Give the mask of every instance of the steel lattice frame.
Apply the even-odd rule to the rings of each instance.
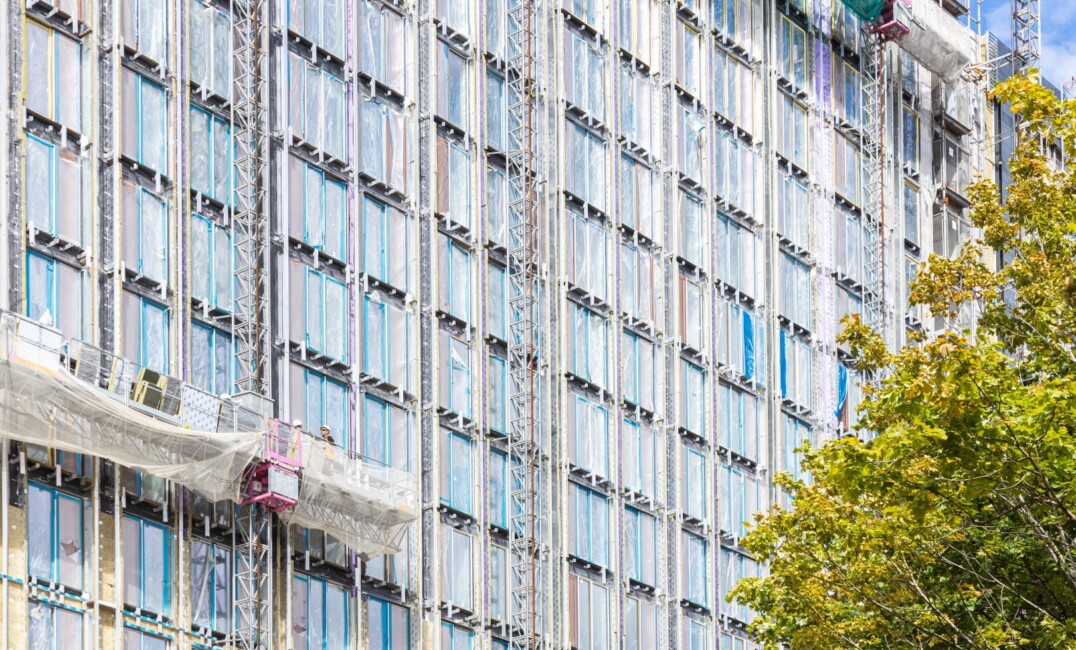
[[[535,136],[533,103],[537,93],[535,77],[534,36],[535,13],[533,0],[520,0],[509,4],[507,38],[508,52],[507,77],[510,94],[509,118],[511,122],[509,148],[506,156],[508,181],[511,197],[509,206],[510,240],[507,259],[511,317],[508,354],[511,383],[509,390],[511,412],[508,441],[510,464],[510,479],[507,488],[511,510],[509,536],[510,574],[512,582],[508,616],[510,625],[509,633],[512,650],[539,648],[540,577],[541,547],[539,538],[541,513],[538,490],[542,451],[538,443],[537,348],[538,298],[536,288],[539,253],[537,246],[539,230],[535,195]]]
[[[264,395],[266,391],[265,362],[267,321],[266,278],[264,259],[268,225],[264,213],[264,162],[267,149],[265,56],[267,3],[262,0],[232,0],[233,37],[236,44],[234,58],[234,100],[232,118],[236,149],[234,171],[236,208],[233,221],[236,291],[233,327],[237,370],[235,386],[238,393]],[[266,610],[269,576],[269,544],[263,543],[272,518],[261,506],[253,505],[245,510],[236,549],[236,645],[246,650],[268,647],[266,631],[261,628],[268,619]]]
[[[235,608],[236,612],[235,641],[237,647],[247,650],[269,647],[267,631],[262,629],[263,623],[269,619],[265,594],[268,594],[271,562],[268,535],[270,516],[261,505],[253,504],[242,508],[235,549],[236,579]]]
[[[233,219],[236,287],[234,331],[236,346],[237,373],[235,385],[238,392],[264,395],[266,387],[265,368],[266,310],[264,255],[267,238],[267,221],[264,216],[264,158],[267,147],[266,108],[262,100],[266,95],[264,40],[266,35],[264,15],[266,4],[261,0],[232,0],[233,35],[236,42],[234,71],[236,95],[232,113],[232,122],[236,145],[236,158],[234,167],[236,208]]]
[[[1013,70],[1014,75],[1032,68],[1038,68],[1040,64],[1041,51],[1040,0],[1012,0],[1012,50]]]
[[[862,135],[861,178],[864,194],[865,257],[864,261],[866,280],[863,292],[864,322],[885,336],[888,312],[888,305],[885,294],[885,230],[883,166],[884,162],[884,130],[886,122],[885,83],[885,46],[887,42],[883,36],[870,30],[868,25],[865,44],[861,56],[863,124]]]

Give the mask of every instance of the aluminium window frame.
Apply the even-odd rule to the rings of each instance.
[[[389,467],[397,468],[409,473],[413,471],[414,441],[413,413],[392,403],[367,393],[362,396],[362,419],[363,423],[362,434],[362,454],[366,457]],[[380,447],[381,453],[373,446],[374,440],[372,433],[380,428],[381,436],[377,443]],[[401,431],[399,426],[402,421],[403,445],[399,439]],[[377,420],[377,429],[373,424]]]
[[[704,451],[682,444],[683,472],[681,483],[681,511],[688,517],[701,522],[708,522],[711,518],[708,508],[708,489],[709,479],[707,470],[708,462]]]
[[[443,526],[440,540],[441,568],[441,580],[440,601],[469,612],[475,610],[475,584],[473,580],[474,570],[473,562],[474,552],[474,537],[463,530],[450,526]],[[463,570],[464,574],[456,573]],[[446,575],[446,571],[452,572]]]
[[[81,41],[43,22],[27,17],[24,22],[26,55],[24,63],[24,82],[25,108],[77,133],[83,132],[83,97],[81,91],[84,84],[85,65]],[[43,59],[32,57],[30,50],[30,33],[32,29],[42,30],[48,51]],[[30,105],[34,94],[31,84],[44,83],[45,107]],[[69,70],[71,62],[66,60],[73,52],[75,60],[75,69],[73,75]],[[43,64],[45,70],[34,69]]]
[[[441,505],[469,516],[475,516],[474,465],[475,443],[469,436],[441,426],[440,446],[441,474],[441,488],[439,498]]]
[[[55,602],[33,594],[28,600],[28,624],[26,630],[28,647],[41,650],[43,641],[44,650],[76,650],[84,647],[83,618],[84,612],[73,607]],[[43,637],[37,636],[44,633]]]
[[[232,394],[235,389],[235,380],[238,374],[238,362],[235,356],[236,343],[232,335],[215,327],[196,321],[191,321],[191,334],[189,344],[191,348],[189,370],[189,381],[195,386],[215,395],[225,395]],[[207,349],[208,371],[211,379],[209,387],[198,383],[195,373],[193,348],[196,340],[193,334],[196,330],[207,333]],[[226,375],[223,386],[217,385],[220,378],[217,362],[218,347],[222,340],[227,349]]]
[[[613,631],[614,626],[610,620],[610,600],[616,597],[616,593],[610,594],[610,588],[602,583],[575,573],[569,573],[568,595],[569,643],[577,650],[609,650],[616,635]],[[595,594],[600,594],[600,598],[595,598]]]
[[[306,609],[304,621],[308,624],[303,628],[304,641],[301,645],[297,640],[299,626],[294,623],[299,603],[293,603],[293,630],[292,639],[294,650],[335,650],[338,646],[331,645],[329,620],[330,610],[328,604],[331,591],[339,592],[331,595],[343,599],[339,611],[342,616],[342,630],[337,630],[338,639],[349,640],[351,633],[350,598],[346,588],[326,580],[300,572],[293,572],[291,588],[294,595],[297,583],[304,584]],[[321,644],[311,645],[312,616],[315,612],[319,615]],[[310,605],[317,600],[311,596],[315,589],[321,589],[320,600],[322,606],[319,610]],[[299,600],[293,597],[293,601]]]
[[[236,580],[234,550],[226,545],[222,545],[212,540],[192,536],[190,542],[189,574],[191,601],[191,628],[202,628],[229,635],[235,629],[235,614],[233,610],[233,592]],[[198,592],[195,581],[196,551],[200,547],[205,547],[207,561],[205,571],[207,585],[208,609],[210,613],[210,621],[199,620],[198,603]],[[223,625],[218,620],[219,609],[217,600],[218,596],[218,577],[216,569],[221,556],[227,560],[224,613]]]
[[[409,608],[369,594],[365,599],[367,614],[367,634],[371,650],[393,650],[400,647],[410,647],[410,622],[411,612]],[[377,616],[380,622],[378,629],[382,632],[378,640],[374,635],[375,628],[372,621],[375,617],[375,602],[378,609]],[[402,613],[402,625],[398,631],[396,626],[399,622],[395,614]],[[403,638],[399,640],[397,632],[401,632]]]
[[[134,106],[124,108],[134,112],[132,140],[129,144],[134,147],[134,151],[126,151],[127,147],[123,146],[123,153],[140,165],[167,177],[171,160],[168,135],[169,125],[169,94],[166,88],[150,80],[141,74],[127,67],[122,69],[123,84],[133,83],[134,87],[129,91],[123,90],[124,99],[134,99]],[[160,133],[155,134],[159,141],[159,151],[155,153],[145,151],[152,143],[147,143],[147,137],[150,120],[146,113],[146,93],[148,89],[159,99],[160,111],[158,118]],[[128,145],[128,137],[124,136],[122,144]]]
[[[192,254],[197,254],[193,243],[197,229],[204,229],[206,233],[206,258],[210,263],[192,265],[191,274],[206,272],[206,282],[208,286],[208,296],[197,296],[193,278],[189,284],[192,297],[208,302],[213,308],[230,313],[234,311],[235,261],[235,253],[231,231],[207,216],[193,211],[190,215],[191,247]],[[222,280],[220,252],[219,248],[222,242],[225,246],[226,262]],[[228,300],[222,301],[220,297],[222,286],[226,287]],[[223,243],[219,237],[223,232]]]
[[[228,102],[232,100],[233,85],[232,31],[230,15],[206,1],[196,0],[190,4],[189,15],[189,32],[200,36],[190,41],[189,64],[190,80],[203,89]],[[194,63],[199,55],[205,60],[199,64]],[[219,67],[221,58],[225,59],[223,70]],[[204,71],[196,69],[196,65],[204,65]],[[196,54],[195,48],[205,48],[202,52]],[[218,78],[223,71],[225,78]]]
[[[37,508],[27,508],[27,540],[29,548],[27,555],[27,573],[31,578],[42,579],[50,585],[82,591],[86,582],[85,553],[86,544],[85,515],[86,504],[83,499],[38,482],[30,480],[28,484],[26,502],[33,505],[35,493],[48,500],[48,537],[46,551],[49,557],[47,575],[37,575],[36,570],[33,566],[35,551],[39,549],[33,538],[35,517],[42,514],[41,504],[36,504]],[[61,560],[64,544],[62,526],[65,518],[73,513],[64,514],[62,504],[73,507],[77,513],[78,519],[75,529],[78,533],[77,548],[77,558],[74,565],[77,569],[77,575],[73,580],[65,577],[64,565]]]
[[[123,519],[124,525],[123,529],[124,559],[127,559],[127,545],[132,544],[138,560],[137,574],[136,603],[131,603],[129,599],[131,594],[125,593],[125,606],[132,606],[139,610],[143,610],[170,617],[172,613],[172,568],[171,563],[172,547],[171,542],[172,532],[164,525],[141,518],[124,514]],[[146,580],[147,574],[145,563],[146,557],[146,529],[157,531],[161,537],[161,559],[164,565],[160,577],[161,612],[156,610],[147,604],[146,592],[147,588]],[[127,534],[133,532],[137,534],[137,540],[127,539]],[[129,563],[125,561],[125,583],[130,577],[126,573]],[[127,528],[128,523],[137,528],[131,529]]]
[[[121,32],[124,44],[155,62],[163,65],[167,64],[167,53],[169,49],[169,38],[170,28],[166,3],[162,0],[122,0],[120,11]],[[143,27],[143,22],[147,20],[144,9],[151,4],[156,4],[161,24],[154,26],[160,30],[158,34],[149,34],[147,29]],[[144,39],[154,36],[159,36],[159,41],[152,42],[147,45],[143,44]],[[128,34],[128,28],[132,31]]]
[[[340,363],[349,363],[348,338],[349,309],[348,286],[343,282],[313,268],[301,265],[303,272],[304,344],[307,349],[324,355]],[[327,317],[337,309],[339,333],[338,344],[340,350],[330,349],[331,319]],[[319,312],[316,316],[311,313],[311,307],[316,307]],[[314,302],[310,301],[312,295],[316,296]],[[329,295],[338,292],[336,296]]]
[[[611,567],[614,560],[612,553],[612,506],[611,499],[600,492],[575,482],[569,482],[568,497],[570,501],[569,514],[575,525],[568,526],[571,532],[569,553],[583,561],[599,567]],[[587,526],[581,526],[585,521]]]

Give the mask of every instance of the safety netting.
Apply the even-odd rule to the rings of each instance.
[[[885,4],[885,0],[842,0],[845,7],[858,18],[867,22],[876,22],[880,16]]]
[[[91,454],[180,483],[213,500],[238,498],[242,474],[261,450],[266,434],[255,427],[244,431],[206,431],[167,421],[142,410],[138,398],[161,384],[160,376],[130,369],[107,354],[106,364],[98,362],[93,376],[104,379],[105,386],[80,379],[71,372],[75,363],[91,363],[87,357],[73,358],[59,333],[10,313],[0,314],[0,436],[67,452]]]
[[[894,3],[894,17],[910,30],[898,42],[899,46],[930,71],[952,81],[959,76],[966,66],[976,60],[978,53],[977,39],[973,32],[934,0],[915,0],[910,4],[899,2]]]
[[[289,523],[320,529],[339,539],[361,556],[367,559],[376,555],[400,550],[407,524],[417,518],[417,495],[415,477],[410,473],[365,459],[317,438],[303,436],[303,470],[297,505],[281,513],[282,518]]]
[[[89,454],[181,484],[211,500],[239,500],[248,469],[262,458],[268,438],[268,420],[256,412],[86,344],[64,340],[57,330],[8,312],[0,312],[0,436],[65,452]],[[298,505],[279,514],[285,522],[322,530],[339,539],[365,558],[400,549],[406,526],[417,517],[417,498],[414,475],[366,460],[312,436],[304,436]]]

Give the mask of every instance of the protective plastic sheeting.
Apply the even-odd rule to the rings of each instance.
[[[908,28],[909,32],[898,41],[899,46],[930,71],[951,81],[960,75],[965,66],[976,60],[978,52],[975,36],[971,30],[943,8],[934,0],[913,0],[910,4],[900,1],[894,3],[894,17]]]
[[[127,401],[128,391],[114,392],[101,389],[70,374],[61,359],[65,344],[58,332],[10,314],[2,314],[0,321],[0,436],[74,453],[88,453],[180,483],[213,500],[238,499],[241,476],[261,449],[265,436],[263,431],[255,429],[237,432],[202,431],[170,423],[144,412]]]
[[[304,468],[300,483],[299,501],[294,508],[280,513],[285,522],[322,530],[338,538],[365,559],[387,552],[395,552],[401,549],[406,525],[417,518],[417,496],[414,476],[401,470],[361,459],[320,439],[304,435],[303,444]]]

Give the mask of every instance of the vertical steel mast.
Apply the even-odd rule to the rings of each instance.
[[[265,262],[268,223],[265,214],[265,158],[267,150],[266,79],[266,0],[232,0],[233,39],[235,43],[232,123],[235,140],[235,210],[233,218],[236,290],[233,326],[237,370],[235,387],[237,394],[258,398],[266,394],[267,272]],[[236,645],[244,650],[268,647],[268,610],[266,604],[269,593],[270,574],[269,515],[261,504],[250,504],[242,509],[236,547]]]
[[[509,470],[508,499],[511,508],[509,538],[511,596],[509,600],[510,641],[513,650],[539,647],[540,564],[541,560],[539,482],[541,463],[538,418],[538,306],[537,283],[539,264],[539,221],[537,212],[535,178],[535,100],[537,95],[534,32],[535,17],[534,0],[509,0],[507,16],[507,77],[509,92],[509,142],[506,158],[509,189],[509,211],[508,282],[510,294],[509,370],[510,374]]]
[[[1040,0],[1012,0],[1012,50],[1013,70],[1014,75],[1032,68],[1038,68],[1040,64],[1041,51]]]
[[[862,179],[864,194],[865,264],[866,280],[864,288],[864,323],[881,332],[888,342],[887,329],[888,307],[886,299],[885,270],[886,241],[884,203],[884,131],[886,122],[885,81],[885,54],[886,36],[868,26],[861,56],[863,124],[862,137]]]

